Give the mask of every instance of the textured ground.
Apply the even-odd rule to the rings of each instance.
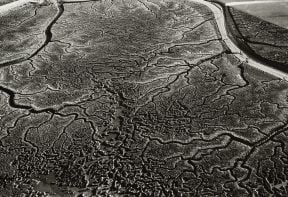
[[[51,196],[55,197],[82,196],[231,196],[287,196],[288,170],[288,103],[287,99],[288,83],[253,68],[237,59],[227,48],[218,33],[213,15],[208,8],[188,1],[167,0],[163,1],[108,0],[100,2],[68,3],[57,5],[29,6],[6,17],[1,17],[0,85],[0,196]]]

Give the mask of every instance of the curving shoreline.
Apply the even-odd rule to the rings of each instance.
[[[206,1],[202,0],[189,0],[206,6],[213,12],[217,26],[223,40],[227,46],[236,57],[242,61],[257,69],[261,70],[265,72],[273,75],[277,77],[285,80],[288,81],[288,74],[279,70],[273,68],[268,65],[263,63],[256,60],[250,55],[246,53],[237,46],[236,41],[233,40],[229,35],[229,31],[227,28],[225,18],[225,14],[223,8],[224,5],[218,5],[211,2]]]
[[[277,77],[288,81],[288,74],[272,67],[268,64],[262,61],[255,59],[252,55],[245,51],[240,49],[241,43],[238,43],[237,40],[233,39],[233,34],[227,29],[225,11],[222,9],[225,9],[226,4],[220,2],[216,4],[216,3],[209,2],[205,0],[189,0],[206,6],[213,12],[217,26],[223,40],[227,46],[236,57],[242,61],[247,63],[253,67],[273,75]],[[20,8],[30,3],[37,3],[42,4],[46,2],[46,0],[19,0],[0,6],[0,16],[9,13],[9,12]],[[80,2],[76,0],[71,0],[69,1],[63,0],[62,3]],[[57,0],[52,0],[53,4],[57,4]],[[87,0],[79,0],[85,2]]]

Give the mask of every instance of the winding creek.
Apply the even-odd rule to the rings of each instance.
[[[48,49],[54,52],[43,57],[39,67],[33,70],[8,68],[11,72],[6,79],[5,71],[1,81],[9,87],[0,84],[0,94],[7,94],[0,97],[3,108],[0,114],[0,132],[1,155],[0,192],[8,196],[17,192],[24,195],[83,196],[115,195],[124,196],[201,196],[270,196],[274,193],[286,193],[287,177],[284,173],[288,166],[286,150],[288,123],[288,104],[286,98],[288,84],[272,80],[268,85],[260,82],[271,80],[271,76],[258,80],[259,72],[247,80],[244,76],[243,66],[252,67],[288,81],[288,72],[283,72],[269,63],[260,61],[250,52],[241,46],[234,37],[226,19],[226,6],[202,0],[188,0],[207,7],[214,13],[216,26],[224,42],[230,50],[244,65],[224,57],[215,65],[203,64],[203,71],[198,64],[182,63],[182,51],[171,55],[166,52],[160,55],[154,53],[159,50],[147,48],[157,41],[152,42],[142,50],[136,51],[154,32],[148,31],[149,36],[139,38],[140,42],[123,49],[117,46],[103,49],[106,45],[106,40],[113,42],[115,32],[111,37],[103,38],[105,42],[93,51],[94,43],[80,53],[69,55],[69,50],[79,50],[82,46],[71,47],[63,57],[55,57],[60,53],[57,47]],[[13,65],[17,61],[26,61],[36,55],[50,43],[53,36],[52,27],[61,16],[64,21],[73,21],[55,27],[55,38],[65,28],[74,30],[79,21],[84,25],[77,28],[82,32],[73,38],[74,33],[62,32],[73,41],[82,36],[84,41],[96,39],[95,30],[87,25],[98,27],[105,22],[92,23],[102,17],[93,13],[92,17],[82,21],[82,13],[87,12],[87,7],[78,8],[79,19],[75,20],[69,15],[65,16],[63,3],[76,2],[72,0],[53,0],[59,12],[51,16],[39,34],[45,34],[42,45],[26,59],[11,61],[0,66]],[[211,45],[208,58],[199,61],[209,61],[209,56],[217,58],[227,51],[222,46],[216,51],[220,39],[217,39],[217,45]],[[21,0],[14,4],[0,6],[0,11],[15,10],[31,3],[31,0]],[[140,65],[138,55],[147,51],[151,54],[141,56],[147,68],[144,73],[139,69],[134,71],[135,65]],[[132,39],[141,30],[133,31],[142,24],[144,31],[151,27],[143,25],[141,17],[141,23],[136,21],[128,25],[133,29]],[[209,34],[213,30],[213,39],[216,31],[210,25],[199,34],[208,35],[208,42],[213,41]],[[124,32],[128,27],[118,25],[110,27]],[[126,23],[135,12],[120,19]],[[112,44],[130,44],[131,40],[119,41]],[[88,51],[92,51],[89,57],[78,58],[81,54],[86,55]],[[66,6],[67,11],[73,13],[73,7]],[[184,15],[190,17],[194,10],[189,11]],[[132,62],[130,57],[135,54],[136,58]],[[60,43],[59,50],[65,48]],[[197,47],[188,50],[195,52]],[[150,17],[142,19],[149,22]],[[206,45],[198,47],[202,50]],[[120,59],[121,65],[116,67]],[[102,10],[100,6],[95,11]],[[90,36],[84,35],[89,31]],[[109,55],[101,57],[104,53]],[[230,65],[235,67],[230,70]]]
[[[217,26],[223,40],[227,46],[236,57],[242,61],[247,63],[251,66],[280,78],[288,81],[288,75],[284,72],[274,68],[278,66],[271,67],[271,65],[259,60],[259,59],[255,58],[255,54],[250,53],[245,50],[240,50],[244,47],[238,47],[242,44],[235,40],[229,31],[226,23],[225,10],[225,6],[233,5],[236,3],[227,3],[229,4],[220,3],[218,4],[206,1],[200,0],[189,0],[192,2],[198,3],[206,6],[213,12]],[[41,4],[45,2],[45,0],[19,0],[0,6],[0,16],[6,14],[10,11],[17,9],[26,5],[30,3],[37,3]],[[54,19],[51,24],[57,20],[63,11],[62,7]],[[49,39],[47,39],[43,45],[40,49],[33,53],[37,54],[49,41]],[[56,0],[52,2],[59,6],[59,2],[61,2]],[[47,38],[50,38],[51,36],[49,33],[49,31],[44,32],[49,34]],[[50,30],[52,25],[49,25],[47,29]],[[15,63],[23,61],[22,58],[20,61],[16,60]],[[14,63],[14,61],[10,61],[10,65]],[[242,3],[248,3],[246,2],[239,2]],[[65,0],[62,2],[65,3]],[[72,2],[74,1],[69,1]]]

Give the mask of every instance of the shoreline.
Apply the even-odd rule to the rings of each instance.
[[[206,6],[213,12],[217,26],[217,27],[224,42],[234,55],[240,60],[259,70],[261,70],[267,73],[288,81],[288,74],[256,60],[244,51],[239,48],[235,42],[237,41],[232,40],[229,35],[230,34],[228,29],[227,28],[226,21],[225,12],[222,7],[226,5],[221,5],[221,3],[215,5],[214,3],[202,0],[189,0],[189,1],[201,4]]]
[[[237,58],[242,61],[245,62],[251,66],[258,69],[282,79],[288,81],[288,74],[282,71],[281,72],[281,68],[275,69],[276,66],[271,66],[272,62],[266,63],[252,56],[256,54],[249,54],[249,50],[247,53],[240,47],[241,43],[233,38],[233,32],[230,32],[227,26],[226,15],[225,10],[225,4],[220,2],[218,3],[213,2],[209,2],[205,0],[189,0],[189,1],[201,4],[208,7],[212,11],[214,15],[218,30],[221,36],[223,41],[226,45]],[[14,10],[22,8],[28,4],[33,3],[43,4],[47,2],[47,0],[19,0],[0,6],[0,17]],[[64,0],[63,3],[68,2],[72,3],[73,2],[79,2],[76,0]],[[52,3],[58,2],[54,0]],[[84,2],[87,0],[79,0]]]

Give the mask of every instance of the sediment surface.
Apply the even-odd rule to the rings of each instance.
[[[1,17],[0,48],[0,196],[51,196],[55,197],[86,196],[258,196],[287,196],[288,170],[288,130],[288,82],[253,66],[239,58],[235,52],[231,51],[220,32],[212,10],[200,2],[180,0],[141,0],[137,1],[127,0],[85,2],[49,2],[40,5],[32,4]]]

